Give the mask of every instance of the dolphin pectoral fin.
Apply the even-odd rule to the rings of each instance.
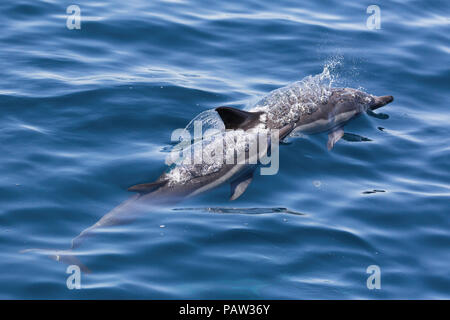
[[[366,111],[367,115],[368,115],[375,118],[383,120],[385,120],[389,118],[389,115],[384,113],[379,113],[381,112],[377,113],[375,112],[370,109],[369,109]]]
[[[253,178],[253,171],[250,172],[250,173],[239,178],[231,182],[231,195],[230,199],[231,201],[235,200],[241,196],[245,191],[251,182]]]
[[[128,191],[132,191],[137,192],[142,194],[149,193],[166,184],[167,182],[167,180],[162,180],[164,181],[158,181],[151,183],[140,184],[132,186],[133,187],[128,188]]]
[[[244,129],[248,126],[254,123],[258,123],[259,119],[263,112],[249,112],[234,108],[230,107],[219,107],[214,110],[219,113],[219,115],[224,123],[226,129]]]
[[[356,134],[349,133],[345,133],[342,138],[344,140],[348,142],[363,142],[372,141],[372,140],[366,137],[361,136]]]
[[[343,136],[344,134],[344,130],[341,128],[339,128],[329,133],[328,138],[327,146],[328,150],[331,150],[334,146],[336,142],[340,140]]]

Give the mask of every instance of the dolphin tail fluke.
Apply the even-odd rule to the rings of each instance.
[[[78,259],[74,252],[70,249],[66,250],[44,249],[36,248],[21,250],[20,253],[32,253],[42,255],[44,255],[53,260],[64,263],[68,265],[77,265],[80,269],[82,271],[86,273],[92,273],[92,271]]]

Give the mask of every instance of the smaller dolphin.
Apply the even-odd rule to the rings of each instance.
[[[264,111],[267,115],[267,127],[279,127],[289,123],[294,123],[294,127],[293,132],[300,132],[306,134],[312,134],[328,132],[328,139],[327,146],[330,151],[337,141],[343,137],[344,133],[343,127],[352,119],[365,112],[370,112],[384,106],[393,101],[394,97],[390,95],[384,96],[375,96],[353,88],[330,88],[322,91],[306,90],[303,82],[299,81],[284,87],[273,91],[253,107],[251,111]]]
[[[372,96],[361,91],[349,88],[343,89],[333,89],[330,97],[327,103],[323,105],[315,112],[306,115],[297,121],[295,125],[295,131],[299,131],[306,134],[311,134],[324,132],[328,132],[328,138],[327,147],[330,151],[337,141],[341,139],[344,135],[343,127],[352,119],[369,110],[375,110],[393,101],[393,96]]]

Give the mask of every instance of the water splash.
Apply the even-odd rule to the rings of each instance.
[[[332,87],[337,78],[334,71],[341,63],[342,59],[338,58],[327,61],[321,73],[314,76],[310,75],[298,81],[273,91],[254,105],[250,111],[262,111],[267,113],[267,126],[271,128],[280,128],[287,124],[298,121],[302,115],[310,114],[317,110],[320,105],[327,102],[332,93]]]
[[[220,169],[220,165],[214,163],[210,166],[204,166],[196,165],[196,163],[201,163],[201,159],[194,159],[203,156],[195,153],[195,149],[200,146],[202,150],[213,144],[218,135],[222,135],[225,131],[225,126],[218,113],[215,110],[211,109],[203,112],[190,121],[181,134],[179,138],[179,143],[171,148],[170,158],[167,162],[170,166],[168,171],[164,177],[169,180],[169,184],[173,185],[186,182],[197,175],[203,175],[208,173],[212,173]],[[201,135],[200,140],[196,140],[196,131],[200,125]]]
[[[262,155],[257,153],[257,144],[261,147],[260,141],[267,140],[268,130],[264,127],[259,126],[246,131],[242,130],[225,130],[225,126],[217,112],[213,110],[209,110],[202,113],[192,120],[186,127],[183,132],[186,134],[179,144],[173,148],[171,156],[172,161],[176,160],[165,174],[165,178],[169,180],[169,185],[182,184],[194,178],[203,176],[217,172],[226,164],[244,163],[246,159],[255,164]],[[256,152],[248,152],[253,149]]]
[[[185,129],[187,131],[192,135],[190,136],[194,136],[194,126],[196,122],[201,122],[202,124],[202,129],[204,130],[215,129],[221,131],[225,131],[225,126],[222,120],[219,115],[214,109],[210,109],[202,112],[189,122]]]

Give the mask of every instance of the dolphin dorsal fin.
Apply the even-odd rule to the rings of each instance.
[[[149,193],[155,190],[160,187],[161,187],[167,183],[167,180],[163,180],[161,181],[157,181],[152,183],[138,184],[128,188],[128,191],[137,192],[141,194]]]
[[[234,108],[230,107],[219,107],[215,109],[219,114],[221,118],[225,125],[225,129],[233,129],[231,130],[240,129],[248,129],[251,125],[259,122],[259,119],[263,112],[249,112]]]

